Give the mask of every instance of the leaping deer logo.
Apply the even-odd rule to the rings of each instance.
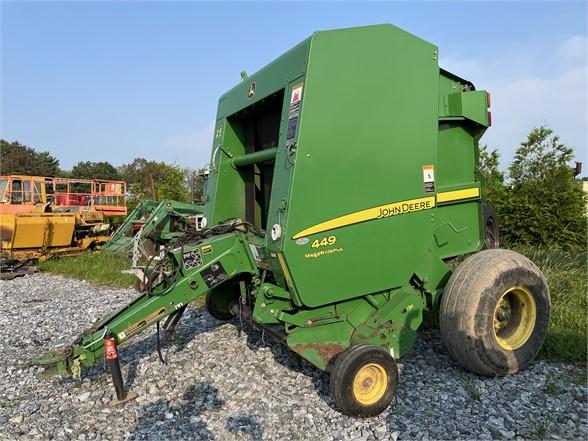
[[[249,85],[247,95],[250,100],[255,94],[256,87],[256,83],[255,82],[251,82]]]

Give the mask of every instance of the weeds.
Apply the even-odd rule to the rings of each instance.
[[[8,409],[14,407],[16,404],[16,402],[11,400],[6,400],[0,403],[0,408]]]
[[[552,422],[552,418],[547,417],[544,421],[536,423],[535,427],[527,431],[523,436],[525,438],[541,440],[545,439]]]
[[[553,371],[549,371],[545,379],[544,389],[544,393],[550,395],[555,395],[556,391],[556,385],[552,380],[554,379],[555,375]]]
[[[521,247],[516,250],[528,257],[543,271],[549,285],[552,305],[550,322],[547,336],[541,351],[540,356],[544,359],[578,363],[585,367],[587,359],[588,334],[587,329],[588,315],[587,311],[588,305],[587,297],[588,287],[588,278],[586,265],[588,253],[584,251],[573,253],[561,250],[532,247]]]
[[[461,377],[460,380],[464,389],[470,398],[474,401],[479,401],[481,397],[481,392],[477,387],[469,378],[465,377]]]
[[[576,369],[571,368],[568,372],[564,373],[562,377],[569,383],[581,386],[588,386],[588,369],[585,367],[581,367]]]
[[[123,274],[121,271],[130,267],[131,263],[127,257],[98,252],[87,252],[74,256],[64,256],[52,259],[41,263],[40,267],[41,271],[62,275],[91,282],[102,286],[121,287],[132,287],[136,277],[129,274]]]

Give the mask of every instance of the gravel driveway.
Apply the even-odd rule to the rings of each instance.
[[[401,360],[400,384],[397,398],[388,411],[376,418],[361,420],[339,415],[328,394],[328,377],[290,351],[248,327],[240,335],[238,319],[228,323],[218,322],[201,309],[188,309],[178,328],[179,342],[163,346],[168,365],[162,365],[156,356],[154,330],[149,330],[120,349],[126,386],[139,394],[138,398],[122,407],[109,408],[104,404],[113,397],[114,390],[104,366],[93,369],[79,382],[61,378],[43,379],[37,377],[40,368],[19,368],[22,363],[60,343],[69,343],[95,319],[129,301],[135,293],[131,290],[97,288],[87,283],[52,275],[39,274],[10,281],[0,281],[0,372],[0,439],[132,439],[300,440],[447,439],[588,439],[588,389],[572,366],[538,362],[522,373],[506,378],[490,379],[468,374],[452,363],[436,331],[423,332],[413,350]]]

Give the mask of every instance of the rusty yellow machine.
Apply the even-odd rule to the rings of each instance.
[[[9,279],[34,271],[34,264],[58,254],[74,254],[101,245],[108,240],[111,229],[107,216],[125,216],[127,212],[126,205],[126,183],[122,181],[95,180],[13,175],[0,177],[0,278]]]

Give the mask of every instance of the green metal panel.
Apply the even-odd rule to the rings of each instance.
[[[245,218],[244,187],[242,174],[231,164],[232,159],[246,154],[239,139],[239,135],[227,121],[227,117],[232,115],[246,108],[261,102],[269,96],[287,87],[291,81],[302,76],[306,71],[310,39],[307,39],[240,83],[222,96],[219,101],[211,161],[211,172],[208,179],[205,214],[211,226],[229,218]],[[248,92],[252,84],[255,84],[255,93],[252,97]],[[284,103],[284,109],[288,107]],[[285,145],[281,141],[280,146]]]
[[[469,92],[452,93],[446,96],[447,110],[448,116],[462,116],[481,125],[486,126],[488,125],[487,99],[487,93],[484,91],[473,91]]]
[[[474,173],[480,124],[487,124],[485,92],[474,92],[472,84],[437,67],[437,47],[391,25],[382,25],[318,32],[225,94],[220,98],[206,213],[212,225],[229,218],[245,216],[243,173],[235,165],[250,163],[243,144],[243,135],[229,120],[238,112],[251,111],[285,87],[267,225],[280,225],[283,234],[275,241],[265,236],[270,265],[278,281],[306,306],[313,307],[402,286],[417,272],[440,281],[442,275],[431,275],[432,271],[449,271],[438,264],[439,259],[475,250],[480,246],[479,195],[470,202],[452,201],[437,209],[436,193],[480,186]],[[303,85],[300,113],[294,137],[286,140],[293,87]],[[339,227],[300,236],[307,228],[340,218]],[[425,166],[432,166],[435,174],[434,188],[426,190],[423,175]],[[381,208],[382,219],[365,220],[362,211]],[[457,127],[459,134],[439,135],[439,119],[442,125]],[[357,212],[361,222],[342,225]],[[256,152],[251,158],[272,156],[267,152]],[[469,120],[477,129],[464,127]],[[284,271],[291,273],[289,286]],[[255,83],[255,95],[249,94]],[[276,257],[283,253],[282,263]]]
[[[220,97],[217,115],[217,120],[227,117],[245,108],[262,100],[269,95],[283,88],[292,80],[305,74],[307,67],[307,62],[311,39],[308,38],[293,48],[277,58],[269,64],[247,78]],[[255,93],[251,98],[248,92],[250,83],[256,83]]]
[[[427,268],[427,260],[434,258],[426,252],[431,246],[431,213],[427,210],[360,223],[306,236],[309,242],[300,246],[292,237],[304,229],[327,220],[365,209],[428,196],[423,189],[423,165],[436,164],[437,128],[437,86],[438,79],[437,48],[391,25],[383,25],[316,33],[312,39],[294,174],[291,186],[284,253],[300,296],[305,305],[316,306],[400,286],[408,281],[415,270]],[[336,244],[312,248],[313,241],[332,235],[336,236]]]

